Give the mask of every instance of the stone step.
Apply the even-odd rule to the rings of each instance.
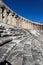
[[[2,46],[12,41],[12,38],[7,38],[7,39],[0,41],[0,46]]]
[[[24,45],[24,49],[23,60],[23,64],[21,65],[35,65],[34,62],[34,61],[31,50],[31,42],[29,42]]]
[[[5,33],[1,33],[1,37],[5,37],[12,36],[11,34]]]
[[[35,65],[43,65],[43,43],[42,43],[39,41],[35,39],[32,41],[32,46],[31,44],[32,48],[31,49],[33,58],[35,63]]]
[[[0,30],[0,33],[3,33],[3,30]]]
[[[23,43],[24,41],[24,43],[28,40],[32,39],[32,36],[28,35],[29,36],[23,37],[22,38],[20,42],[21,43]]]
[[[15,48],[14,46],[6,60],[8,61],[13,65],[22,65],[23,59],[23,51],[22,47],[20,51],[20,48],[17,44]]]
[[[23,61],[22,65],[35,65],[34,61],[32,56],[23,56]]]
[[[24,56],[32,56],[31,47],[31,43],[29,41],[28,44],[25,44],[24,49]]]
[[[4,60],[6,60],[10,53],[10,51],[17,45],[15,43],[9,42],[11,43],[4,45],[6,46],[0,47],[0,52],[1,50],[0,55],[0,62]]]

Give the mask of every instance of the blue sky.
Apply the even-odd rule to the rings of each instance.
[[[3,2],[15,12],[20,15],[30,20],[32,20],[36,22],[43,23],[43,0],[2,0]]]

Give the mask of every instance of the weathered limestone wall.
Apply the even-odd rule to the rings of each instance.
[[[31,22],[31,21],[26,20],[23,18],[12,12],[7,8],[5,7],[0,7],[0,22],[1,22],[15,26],[21,27],[26,29],[30,29],[35,30],[33,29],[38,30],[43,30],[43,25]]]

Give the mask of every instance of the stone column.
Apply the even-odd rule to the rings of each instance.
[[[0,6],[0,22],[2,22],[2,8]]]
[[[12,20],[12,13],[10,12],[7,18],[8,22],[8,24],[10,24],[11,26]]]
[[[20,18],[18,22],[20,24],[17,26],[21,27],[21,25],[22,19]]]
[[[19,22],[20,20],[18,16],[16,23],[16,26],[19,27]]]
[[[17,21],[15,17],[15,14],[12,18],[12,25],[16,26],[16,21]]]
[[[7,21],[7,14],[6,9],[4,9],[3,16],[4,16],[3,21],[5,24]]]
[[[22,27],[22,23],[23,19],[21,18],[20,17],[20,21],[19,24],[20,22],[19,26]]]

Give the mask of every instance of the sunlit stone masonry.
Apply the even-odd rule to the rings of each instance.
[[[0,22],[1,22],[11,25],[21,27],[26,29],[39,30],[43,30],[43,22],[42,24],[34,22],[30,20],[28,20],[24,18],[23,17],[18,15],[12,11],[6,6],[3,4],[4,5],[0,4]]]

